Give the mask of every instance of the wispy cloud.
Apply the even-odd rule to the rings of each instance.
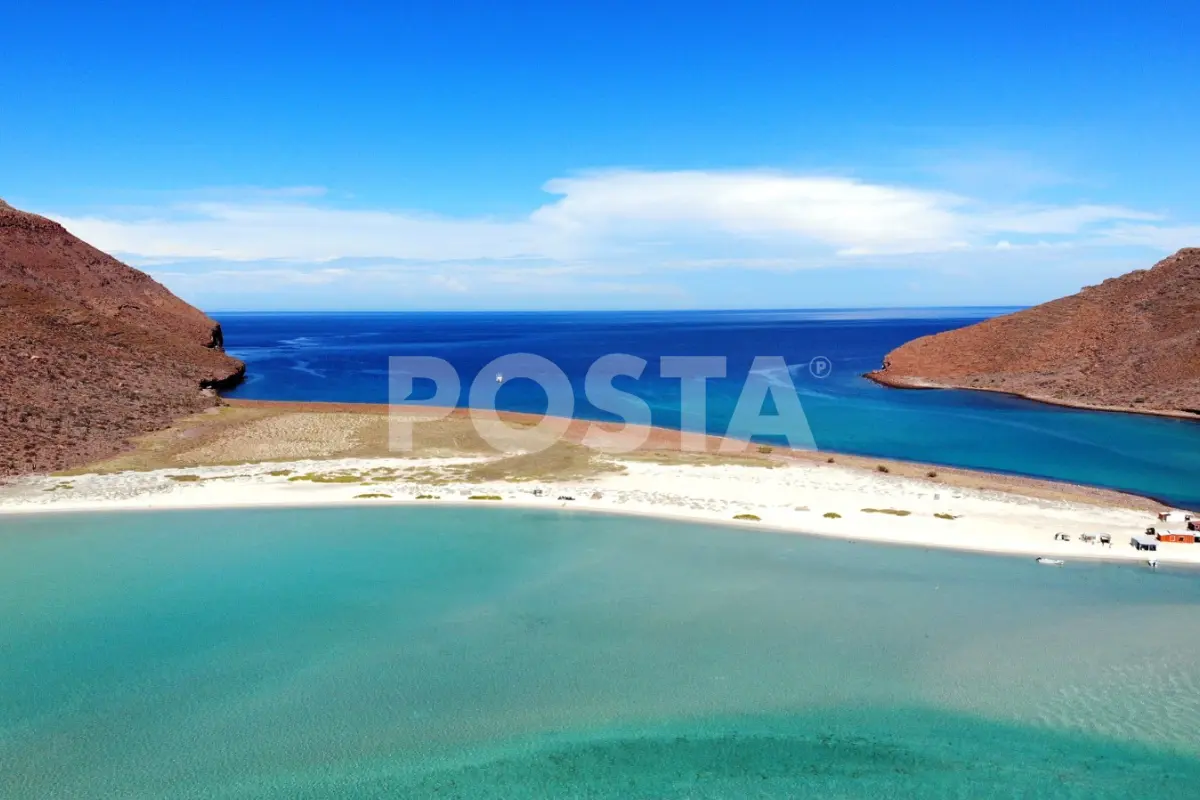
[[[1135,224],[1117,224],[1103,231],[1103,243],[1126,246],[1142,246],[1164,251],[1173,251],[1183,247],[1193,247],[1200,246],[1200,225],[1157,225]]]
[[[1153,221],[1162,219],[1160,215],[1116,206],[1092,205],[1078,205],[1061,207],[1016,207],[983,214],[979,220],[981,233],[1072,236],[1093,229],[1099,225],[1115,225],[1129,221]]]

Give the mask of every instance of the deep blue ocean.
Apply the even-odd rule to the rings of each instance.
[[[587,401],[583,389],[586,371],[599,356],[612,353],[632,354],[649,362],[640,379],[617,378],[615,387],[646,399],[655,425],[724,434],[755,356],[783,356],[819,449],[1045,477],[1130,491],[1184,506],[1200,507],[1200,422],[1066,409],[984,392],[889,390],[863,378],[889,350],[913,338],[967,325],[1008,309],[961,309],[614,312],[217,313],[230,353],[247,361],[247,382],[230,393],[232,397],[291,401],[388,402],[388,356],[429,355],[447,359],[463,377],[459,405],[466,405],[469,385],[497,357],[512,353],[533,353],[551,360],[567,375],[575,392],[575,417],[612,419]],[[680,380],[659,376],[659,358],[679,355],[727,357],[727,377],[708,380],[706,413],[703,418],[680,417]],[[511,380],[499,389],[499,409],[540,413],[546,409],[546,393],[531,380]],[[416,401],[433,393],[418,380]],[[828,362],[828,370],[809,368]]]

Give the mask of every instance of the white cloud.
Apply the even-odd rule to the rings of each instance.
[[[809,243],[847,253],[888,252],[923,252],[956,246],[961,229],[954,209],[965,202],[952,195],[906,188],[870,184],[846,178],[812,177],[760,172],[682,172],[664,173],[623,171],[549,181],[545,188],[563,199],[538,209],[530,219],[537,225],[586,239],[665,231],[680,235],[717,232],[733,237],[776,240],[781,248]]]
[[[182,261],[322,263],[388,259],[435,266],[487,261],[496,272],[541,268],[638,272],[661,267],[676,269],[722,267],[781,270],[896,262],[897,258],[969,250],[1019,249],[1037,244],[1104,243],[1158,247],[1197,235],[1196,227],[1157,225],[1158,215],[1113,205],[1089,204],[999,206],[949,192],[845,178],[762,171],[694,171],[666,172],[619,170],[552,179],[543,188],[556,197],[522,218],[446,217],[415,211],[341,208],[326,200],[322,189],[247,190],[223,199],[210,192],[157,209],[68,217],[53,215],[80,237],[142,265]],[[304,273],[302,280],[327,280],[338,276]],[[436,268],[448,281],[458,275]]]

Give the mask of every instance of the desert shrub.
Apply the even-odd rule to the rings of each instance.
[[[498,495],[472,495],[468,497],[468,500],[478,500],[497,501],[502,500],[502,497]]]
[[[862,511],[866,513],[871,513],[886,514],[896,516],[907,516],[911,514],[911,511],[906,510],[886,508],[882,509],[872,508],[863,508]]]
[[[382,493],[363,493],[361,494],[355,495],[355,499],[364,499],[385,498],[389,498],[392,496],[390,494]]]
[[[433,500],[440,499],[440,496],[429,494],[420,494],[415,498],[418,500]]]
[[[876,466],[877,471],[881,473],[890,473],[890,468],[885,465],[881,464]]]
[[[754,514],[746,513],[742,513],[734,516],[733,519],[737,520],[756,521],[760,521],[760,517]]]
[[[276,470],[273,470],[268,473],[270,476],[279,477],[291,475],[293,471],[289,469],[280,469]]]
[[[289,482],[306,481],[317,483],[359,483],[363,480],[360,476],[352,474],[320,473],[306,473],[299,475],[294,475],[288,478]]]
[[[938,475],[937,471],[931,470],[926,473],[927,478],[936,478],[939,476]]]
[[[200,476],[191,474],[177,474],[173,475],[168,475],[167,478],[177,482],[197,482],[201,480]]]
[[[832,457],[830,457],[826,459],[826,463],[831,463],[829,464],[835,463],[835,459]]]
[[[772,446],[766,445],[758,445],[757,448],[757,452],[764,454],[768,454],[774,451]]]
[[[829,519],[840,519],[841,515],[836,512],[826,512],[823,516]]]
[[[949,520],[953,520],[958,518],[957,516],[952,514],[939,512],[934,514],[935,517],[939,519]]]

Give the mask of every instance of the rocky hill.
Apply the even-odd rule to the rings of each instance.
[[[1087,288],[1074,295],[960,329],[915,339],[886,355],[883,368],[866,376],[886,385],[910,388],[962,388],[1001,391],[1053,403],[1154,413],[1200,415],[1200,247],[1181,250],[1147,270],[1138,270]]]
[[[15,209],[0,200],[0,458],[0,476],[61,469],[109,456],[123,448],[127,439],[168,425],[176,417],[217,404],[215,389],[240,381],[245,365],[224,353],[220,326],[143,273],[85,243],[51,220]]]

